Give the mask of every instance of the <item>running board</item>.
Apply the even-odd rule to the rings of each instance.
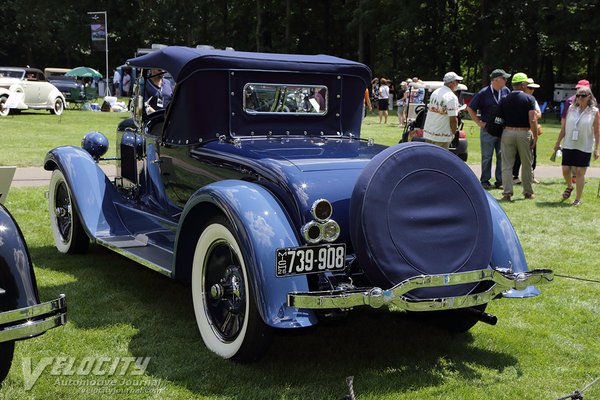
[[[173,262],[173,252],[152,244],[145,235],[134,235],[115,236],[95,239],[96,243],[108,248],[115,252],[140,264],[169,277],[173,279],[173,272],[172,268]]]

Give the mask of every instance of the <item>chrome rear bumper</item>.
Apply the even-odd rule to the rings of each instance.
[[[370,288],[360,288],[349,290],[340,290],[309,292],[288,292],[287,303],[289,307],[312,309],[347,309],[359,306],[369,306],[376,308],[392,304],[404,310],[411,311],[430,311],[454,309],[471,307],[488,303],[503,292],[510,289],[523,290],[529,286],[548,283],[553,280],[553,271],[548,269],[538,269],[522,273],[512,273],[507,270],[491,269],[448,274],[432,275],[421,275],[406,280],[387,290],[376,287]],[[415,299],[405,296],[410,290],[421,288],[441,287],[476,282],[492,281],[496,284],[484,292],[453,297],[422,299]]]
[[[66,313],[67,307],[65,294],[61,294],[57,299],[42,303],[32,306],[8,311],[0,313],[0,342],[24,339],[38,335],[50,329],[60,326],[65,325],[67,320]]]

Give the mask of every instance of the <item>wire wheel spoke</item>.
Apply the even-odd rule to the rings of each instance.
[[[243,276],[236,253],[226,242],[213,245],[206,267],[204,288],[207,298],[207,309],[212,325],[223,341],[231,341],[235,340],[243,325],[246,302]]]

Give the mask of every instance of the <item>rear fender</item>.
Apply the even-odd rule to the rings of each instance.
[[[56,99],[56,98],[60,98],[66,106],[66,101],[63,94],[57,89],[55,88],[51,90],[46,99],[46,104],[50,104],[53,105]]]
[[[510,268],[514,273],[530,271],[519,239],[507,215],[495,198],[488,192],[486,193],[493,221],[493,244],[492,255],[490,265],[495,268]],[[502,296],[509,297],[520,298],[537,296],[541,292],[534,286],[530,286],[521,291],[514,290],[510,290]]]
[[[128,234],[115,208],[115,202],[125,202],[109,179],[88,152],[79,147],[69,146],[63,146],[51,150],[47,153],[44,164],[44,169],[52,171],[59,168],[65,177],[73,198],[77,213],[88,236],[95,238],[100,236],[121,235]]]
[[[177,235],[177,242],[175,255],[176,265],[175,275],[178,279],[189,280],[192,256],[200,233],[199,229],[216,213],[221,213],[227,217],[235,229],[242,251],[245,256],[250,280],[254,288],[255,299],[262,319],[270,326],[280,328],[295,328],[316,325],[317,319],[313,311],[301,310],[287,306],[287,293],[295,291],[309,291],[308,283],[305,276],[296,276],[277,279],[275,272],[276,248],[299,247],[299,241],[286,213],[274,196],[263,187],[253,183],[233,180],[227,180],[208,185],[199,190],[190,198],[183,212],[180,226]]]
[[[0,295],[0,303],[3,311],[28,307],[39,304],[39,299],[36,281],[29,252],[21,230],[14,220],[12,216],[4,206],[0,204],[0,288],[6,292]]]

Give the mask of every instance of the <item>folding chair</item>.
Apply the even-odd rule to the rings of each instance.
[[[70,100],[69,102],[70,108],[82,110],[85,102],[85,97],[83,92],[78,88],[71,88],[70,91]]]

